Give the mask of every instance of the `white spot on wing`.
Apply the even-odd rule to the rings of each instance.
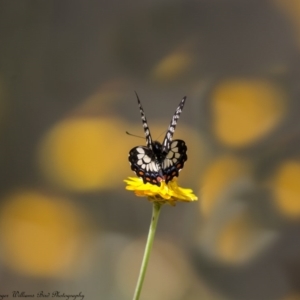
[[[135,149],[137,150],[137,152],[145,154],[143,153],[145,153],[144,149],[139,147],[140,148]]]
[[[168,166],[167,159],[165,159],[163,163],[163,168],[167,168]]]
[[[143,161],[142,160],[138,160],[137,164],[140,165],[144,164],[143,163]]]
[[[144,157],[144,154],[139,154],[137,155],[138,159],[140,159]]]
[[[169,151],[166,157],[167,159],[171,159],[173,156],[173,152],[171,151]]]
[[[145,155],[143,159],[144,162],[146,163],[150,163],[151,159],[149,156]]]
[[[170,159],[166,159],[164,160],[164,164],[165,166],[163,167],[167,168],[171,166],[172,166],[172,161]]]
[[[151,165],[151,170],[154,171],[155,171],[155,162],[152,162]]]

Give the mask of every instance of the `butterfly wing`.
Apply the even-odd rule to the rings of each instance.
[[[183,167],[185,162],[187,159],[187,147],[184,141],[182,140],[174,140],[170,145],[170,149],[166,156],[166,157],[162,163],[162,169],[166,183],[167,183],[175,177],[175,176],[178,177],[179,173]]]
[[[137,146],[130,150],[128,159],[131,165],[131,169],[135,172],[138,177],[142,178],[144,183],[148,182],[152,184],[160,186],[160,183],[163,179],[163,175],[161,167],[157,164],[155,155],[152,150],[147,147],[143,146]]]
[[[173,137],[174,131],[183,108],[186,100],[186,97],[184,97],[179,104],[173,116],[168,129],[162,145],[162,152],[167,154],[168,153],[169,153]]]
[[[147,147],[143,146],[138,146],[131,149],[128,158],[131,165],[131,169],[135,172],[138,177],[142,178],[144,183],[150,182],[149,183],[160,186],[160,181],[165,180],[167,183],[175,177],[179,175],[179,171],[183,168],[184,164],[187,159],[187,148],[184,141],[180,140],[175,140],[172,142],[174,131],[186,100],[186,96],[182,99],[173,116],[165,137],[158,154],[156,147],[155,150],[145,114],[137,93],[136,94],[143,124],[144,131],[146,138]]]

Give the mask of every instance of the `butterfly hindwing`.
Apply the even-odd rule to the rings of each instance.
[[[144,183],[148,182],[160,186],[160,182],[163,178],[163,174],[160,166],[156,163],[156,158],[152,150],[147,147],[143,146],[137,146],[130,150],[128,159],[131,165],[131,169],[135,172],[138,177],[142,178]]]
[[[187,159],[187,147],[184,141],[182,140],[174,140],[170,145],[170,149],[162,163],[162,168],[165,180],[167,183],[175,177],[175,176],[178,177],[179,173],[179,171],[183,168],[184,164]]]

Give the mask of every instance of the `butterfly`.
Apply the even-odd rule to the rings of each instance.
[[[171,141],[179,118],[185,103],[186,97],[182,99],[173,116],[163,141],[162,144],[157,141],[153,141],[150,132],[142,105],[136,92],[137,101],[138,103],[146,139],[146,146],[138,146],[131,149],[129,153],[128,159],[132,169],[138,177],[142,178],[144,183],[149,183],[155,185],[160,186],[162,181],[168,182],[172,180],[175,176],[178,177],[181,170],[182,169],[187,158],[187,147],[184,141],[179,139]]]

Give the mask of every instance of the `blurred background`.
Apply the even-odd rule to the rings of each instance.
[[[186,141],[188,148],[188,161],[180,174],[179,185],[193,189],[200,201],[163,207],[141,300],[300,300],[300,10],[300,0],[270,0],[126,1],[51,1],[0,1],[0,295],[24,290],[27,294],[59,292],[69,294],[83,293],[86,299],[125,300],[132,297],[141,261],[151,216],[151,203],[125,190],[124,179],[133,174],[128,163],[128,150],[146,141],[126,135],[125,130],[143,137],[143,130],[134,92],[138,92],[146,113],[153,138],[161,140],[176,108],[183,96],[188,97],[174,136]]]

